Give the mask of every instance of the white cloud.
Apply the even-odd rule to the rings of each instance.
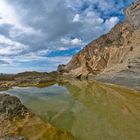
[[[36,60],[40,61],[41,60],[45,60],[46,58],[39,55],[35,53],[28,53],[28,54],[17,56],[17,57],[20,63],[21,62],[25,62],[36,61]]]
[[[5,23],[9,24],[13,24],[17,26],[20,26],[20,24],[14,11],[12,7],[5,2],[5,0],[0,0],[0,15],[1,19],[0,20],[0,24],[4,24]]]
[[[63,44],[68,45],[83,45],[83,41],[82,40],[77,38],[71,39],[62,38],[61,41]]]
[[[34,30],[32,27],[27,26],[23,25],[19,19],[19,18],[13,7],[10,5],[4,0],[0,0],[0,25],[5,24],[13,25],[13,27],[11,31],[11,37],[13,37],[18,36],[16,35],[20,33],[19,32],[23,34],[36,34],[38,32],[39,34],[39,31]]]
[[[83,17],[83,22],[84,20],[87,24],[91,24],[93,27],[98,26],[103,23],[104,20],[96,13],[94,11],[91,11],[87,12],[85,17]]]
[[[83,43],[84,42],[80,39],[76,38],[71,40],[72,45],[82,45]]]
[[[0,44],[5,44],[9,46],[14,46],[18,48],[21,48],[19,47],[24,48],[25,48],[25,45],[22,44],[18,42],[14,41],[13,41],[10,39],[2,35],[0,35]]]
[[[12,40],[2,35],[0,35],[0,45],[1,43],[0,51],[0,55],[11,55],[16,54],[17,56],[17,54],[22,52],[24,50],[28,48],[29,47],[25,45],[16,41],[12,41]]]
[[[73,19],[73,22],[79,22],[80,20],[80,15],[78,14],[76,14]]]
[[[5,66],[9,65],[9,62],[8,62],[4,60],[1,60],[0,58],[0,66]]]
[[[111,17],[111,18],[106,20],[105,23],[106,29],[107,31],[111,29],[119,22],[119,18],[117,17]]]

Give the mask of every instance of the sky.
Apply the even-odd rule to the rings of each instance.
[[[119,22],[123,21],[124,17],[123,9],[127,7],[134,0],[0,0],[0,73],[16,73],[26,71],[51,71],[56,70],[59,64],[66,64],[72,57],[75,54],[91,41],[108,32]]]

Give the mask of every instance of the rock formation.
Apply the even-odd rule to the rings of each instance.
[[[140,89],[139,82],[140,84],[140,55],[139,57],[140,51],[140,0],[137,0],[129,6],[125,11],[126,18],[123,22],[116,25],[108,34],[104,35],[103,35],[99,38],[93,41],[83,48],[80,52],[75,55],[69,63],[65,66],[61,67],[61,71],[58,71],[64,76],[68,76],[80,78],[84,77],[85,78],[96,79],[113,83],[121,84],[127,86],[132,87],[136,89]]]
[[[22,105],[20,101],[17,97],[8,95],[9,94],[0,94],[0,116],[2,116],[8,119],[14,118],[16,117],[20,117],[20,118],[25,116],[27,112],[29,112],[27,108],[23,105]]]

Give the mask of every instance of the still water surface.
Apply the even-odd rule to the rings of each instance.
[[[140,140],[140,93],[130,90],[116,86],[111,85],[107,85],[90,81],[71,81],[61,84],[57,84],[47,87],[42,88],[32,87],[20,88],[16,87],[7,91],[9,94],[15,95],[19,97],[23,103],[25,105],[44,120],[59,128],[66,130],[79,140]]]

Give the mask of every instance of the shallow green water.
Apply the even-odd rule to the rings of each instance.
[[[119,87],[118,86],[106,85],[99,83],[88,81],[70,81],[60,85],[56,84],[52,86],[44,88],[29,87],[27,88],[13,88],[6,92],[13,94],[19,97],[26,106],[31,109],[34,113],[38,115],[45,121],[47,121],[59,128],[69,131],[74,136],[80,140],[140,140],[140,93],[135,92],[130,90]]]

